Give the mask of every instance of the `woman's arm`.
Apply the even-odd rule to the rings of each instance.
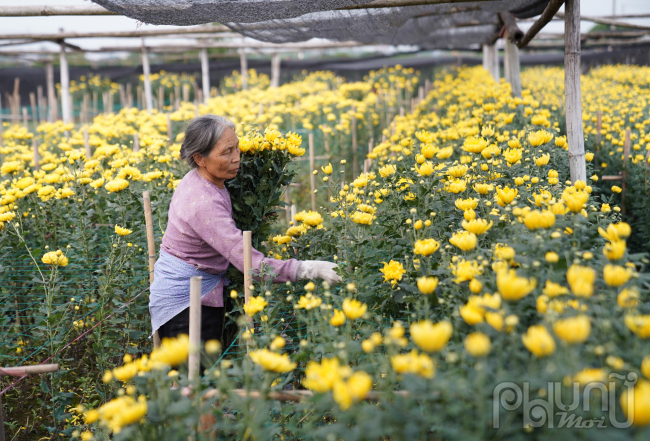
[[[224,257],[239,270],[243,272],[244,268],[243,257],[243,232],[237,228],[224,201],[217,197],[213,197],[203,203],[189,207],[190,212],[185,213],[188,223],[200,238]],[[274,268],[274,272],[278,275],[274,281],[278,283],[289,281],[295,282],[298,277],[298,270],[301,262],[293,258],[285,261],[265,257],[262,253],[253,248],[252,253],[252,263],[254,269],[260,269],[262,262]]]

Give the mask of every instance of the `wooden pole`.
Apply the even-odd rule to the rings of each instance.
[[[89,143],[89,137],[88,128],[84,127],[83,131],[83,135],[85,151],[86,158],[89,159],[93,156],[92,155],[91,147]]]
[[[189,311],[190,315],[189,320],[189,347],[188,370],[188,379],[193,382],[199,377],[200,363],[201,331],[201,300],[202,276],[196,276],[190,278],[190,302]]]
[[[23,124],[27,129],[28,127],[28,122],[29,118],[28,115],[28,111],[26,107],[22,107],[22,116]]]
[[[62,117],[64,123],[68,123],[72,122],[72,112],[69,89],[69,71],[65,44],[60,44],[60,73],[61,95]],[[59,32],[63,32],[62,28]]]
[[[586,181],[586,169],[581,101],[580,76],[581,72],[580,65],[580,5],[579,0],[566,0],[565,5],[565,54],[564,58],[565,70],[565,109],[567,138],[569,154],[570,176],[572,182],[579,180]]]
[[[150,78],[150,68],[148,56],[146,47],[143,38],[142,43],[142,63],[144,78],[144,83],[146,108],[149,113],[151,113],[153,109],[152,92]]]
[[[157,107],[159,112],[163,112],[164,108],[164,86],[160,85],[158,88],[158,107]]]
[[[314,141],[313,132],[308,133],[309,149],[310,176],[311,200],[311,207],[312,211],[316,211],[316,192],[315,194],[316,187],[315,180],[316,176],[314,175],[315,167]]]
[[[628,174],[627,172],[629,160],[631,141],[631,135],[629,127],[625,132],[624,148],[623,169],[622,175],[621,196],[621,212],[624,216],[626,213],[626,191]]]
[[[252,269],[252,231],[243,231],[243,244],[244,266],[244,298],[245,304],[248,304],[250,299],[251,293],[250,287],[252,284],[252,277],[250,273]],[[248,317],[249,323],[253,318]]]
[[[140,148],[139,140],[139,136],[137,132],[133,134],[133,144],[132,148],[133,152],[138,152]]]
[[[40,365],[8,367],[0,368],[0,376],[6,375],[9,376],[20,376],[37,374],[55,372],[59,370],[59,364],[42,364]]]
[[[295,204],[292,204],[291,207],[291,220],[294,221],[297,213],[297,208]]]
[[[150,195],[150,191],[143,191],[143,201],[145,217],[145,224],[147,240],[149,271],[150,284],[154,283],[154,271],[156,260],[156,248],[153,227],[152,211]],[[157,330],[153,336],[154,348],[160,347],[160,340]]]
[[[273,53],[271,61],[271,71],[272,75],[271,80],[271,87],[279,87],[280,81],[279,76],[280,78],[280,57],[278,53]]]
[[[38,116],[38,120],[39,124],[45,120],[46,119],[44,115],[44,104],[43,87],[39,85],[38,87],[37,85],[37,102]]]
[[[13,123],[17,125],[18,121],[21,105],[21,101],[19,92],[20,78],[16,77],[14,80],[13,103],[13,108],[12,113],[13,119]]]
[[[357,140],[357,122],[355,112],[357,111],[353,105],[352,109],[351,130],[352,142],[353,164],[353,173],[356,177],[359,173],[358,155]]]
[[[40,170],[40,156],[38,148],[38,144],[35,136],[32,140],[33,157],[34,163],[34,169],[36,170]]]
[[[203,100],[206,105],[210,96],[210,82],[209,65],[207,49],[205,48],[200,50],[200,58],[202,74],[202,82]]]
[[[596,133],[596,143],[598,144],[597,148],[599,148],[602,140],[602,111],[599,109],[597,112]]]
[[[512,95],[521,98],[522,96],[522,90],[520,74],[519,50],[516,45],[507,38],[504,39],[505,48],[504,59],[506,60],[505,64],[506,76],[507,81],[511,84]]]
[[[242,81],[241,88],[243,90],[247,90],[248,88],[248,71],[246,54],[245,49],[241,49],[240,52],[240,68]]]
[[[30,99],[31,111],[31,115],[34,126],[35,128],[38,124],[38,109],[36,101],[36,95],[32,92],[30,92],[29,95]]]

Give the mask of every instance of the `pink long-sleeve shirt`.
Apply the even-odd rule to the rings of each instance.
[[[234,221],[230,196],[226,188],[221,189],[205,179],[194,169],[185,175],[177,187],[170,203],[167,228],[162,239],[161,251],[166,252],[192,265],[198,269],[213,274],[223,273],[231,262],[238,270],[243,271],[243,233],[236,226]],[[282,260],[267,258],[260,252],[253,248],[252,253],[253,268],[260,268],[262,261],[272,267],[278,276],[274,281],[279,283],[290,281],[295,282],[300,262],[296,259]],[[223,279],[211,292],[203,297],[202,304],[206,306],[223,307]]]

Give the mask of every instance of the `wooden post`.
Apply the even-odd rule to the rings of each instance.
[[[247,90],[248,86],[248,75],[247,60],[246,56],[245,49],[241,49],[240,52],[240,67],[242,82],[241,89],[243,90]]]
[[[252,268],[252,231],[243,231],[243,245],[244,267],[244,298],[245,304],[248,304],[250,299],[251,293],[250,287],[252,284],[252,277],[250,273]],[[251,319],[249,316],[249,322]]]
[[[202,276],[195,276],[190,279],[189,334],[188,380],[194,381],[200,376],[200,358],[201,336],[201,300]]]
[[[12,113],[13,119],[13,123],[16,124],[18,123],[19,114],[21,109],[21,101],[19,92],[20,78],[16,77],[14,80],[13,103],[13,108]]]
[[[120,101],[120,105],[122,109],[127,107],[127,100],[124,85],[120,84],[119,87],[118,92]]]
[[[72,104],[70,99],[69,86],[69,71],[65,44],[60,44],[60,73],[61,95],[62,116],[63,122],[67,124],[72,122]],[[59,32],[63,32],[62,28]]]
[[[272,74],[270,87],[279,87],[280,81],[280,57],[278,53],[273,53],[271,61],[271,72]]]
[[[566,0],[565,5],[565,54],[564,58],[565,70],[565,107],[567,139],[569,154],[570,176],[572,182],[579,180],[586,181],[586,169],[581,101],[580,77],[581,73],[580,64],[580,5],[579,0]]]
[[[89,143],[89,137],[88,128],[84,127],[83,131],[83,135],[85,151],[85,155],[87,159],[91,159],[92,155],[91,147]]]
[[[364,162],[364,172],[363,170],[364,175],[367,175],[369,170],[369,159],[365,159]]]
[[[172,127],[172,123],[169,112],[166,114],[167,126],[167,127],[168,146],[171,146],[174,140],[173,141],[172,135],[173,137]]]
[[[144,78],[144,90],[146,106],[147,111],[151,114],[153,107],[152,96],[152,92],[150,78],[150,68],[148,56],[145,44],[142,38],[142,44],[141,48],[142,54],[142,63]]]
[[[314,139],[313,132],[308,133],[309,149],[310,176],[311,200],[311,207],[312,211],[316,211],[316,192],[315,194],[316,187],[315,180],[316,176],[314,174],[315,167],[314,146]]]
[[[209,65],[208,54],[206,48],[202,48],[200,52],[200,58],[202,74],[202,82],[203,100],[206,105],[210,96],[210,86]]]
[[[597,148],[599,149],[602,139],[602,111],[599,109],[597,112],[596,133],[596,143],[598,144]]]
[[[354,106],[351,108],[353,115],[352,114],[351,125],[352,146],[353,160],[353,173],[356,177],[359,173],[358,155],[357,140],[357,122],[355,114],[356,110]]]
[[[37,98],[38,120],[39,124],[45,120],[46,119],[44,113],[44,102],[43,87],[39,85],[38,87],[37,85]]]
[[[143,201],[145,217],[145,223],[147,242],[149,269],[150,273],[149,277],[151,285],[154,281],[154,271],[156,260],[156,248],[153,227],[152,210],[150,196],[150,191],[143,191]],[[157,330],[153,336],[154,348],[160,347],[160,339]]]
[[[295,221],[295,217],[297,213],[297,208],[295,204],[292,204],[291,207],[291,220],[294,221]]]
[[[505,63],[506,80],[511,84],[512,95],[521,98],[522,96],[522,91],[520,73],[519,48],[507,38],[504,39],[505,49],[504,55]]]
[[[29,118],[28,115],[28,111],[26,107],[22,107],[22,114],[23,124],[28,130],[28,122]]]
[[[323,132],[324,146],[326,153],[328,157],[331,156],[330,146],[329,141],[329,134],[324,131]],[[323,126],[326,128],[329,126],[325,125]]]
[[[158,110],[159,112],[163,112],[164,110],[164,86],[160,85],[158,88]]]
[[[54,80],[53,65],[52,61],[48,61],[45,63],[46,81],[46,87],[47,101],[49,106],[47,120],[48,118],[48,122],[54,122],[58,118],[57,113],[56,95],[55,93]]]
[[[628,174],[627,172],[629,160],[631,141],[631,135],[629,127],[625,132],[624,148],[623,167],[622,177],[621,194],[621,212],[624,216],[626,213],[626,204],[625,200]]]
[[[190,101],[189,96],[190,90],[190,86],[187,84],[183,84],[182,89],[183,100],[184,102],[188,102]]]
[[[38,109],[36,101],[36,95],[32,92],[30,92],[29,95],[30,99],[31,113],[32,120],[34,124],[34,127],[36,127],[38,123]]]
[[[140,148],[139,140],[139,136],[137,132],[135,132],[133,136],[133,142],[132,151],[134,152],[138,152]]]
[[[35,136],[32,140],[33,157],[34,163],[34,169],[36,170],[40,170],[40,156],[38,148],[38,144]]]

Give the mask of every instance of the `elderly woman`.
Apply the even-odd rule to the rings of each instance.
[[[159,258],[155,265],[154,280],[150,290],[150,309],[153,332],[158,332],[160,338],[170,337],[189,332],[189,286],[191,276],[202,276],[202,323],[201,340],[221,339],[224,320],[223,288],[228,282],[224,275],[230,263],[243,272],[243,235],[234,222],[230,196],[225,184],[226,180],[236,177],[240,162],[239,142],[235,132],[235,125],[227,118],[214,115],[207,115],[192,120],[187,127],[179,155],[193,168],[178,184],[169,208],[168,223],[163,239]],[[252,255],[253,268],[259,269],[262,263],[274,268],[277,278],[273,281],[279,283],[304,279],[322,279],[330,283],[335,283],[341,280],[334,270],[338,266],[330,262],[289,260],[283,261],[264,257],[262,253],[253,248]]]

